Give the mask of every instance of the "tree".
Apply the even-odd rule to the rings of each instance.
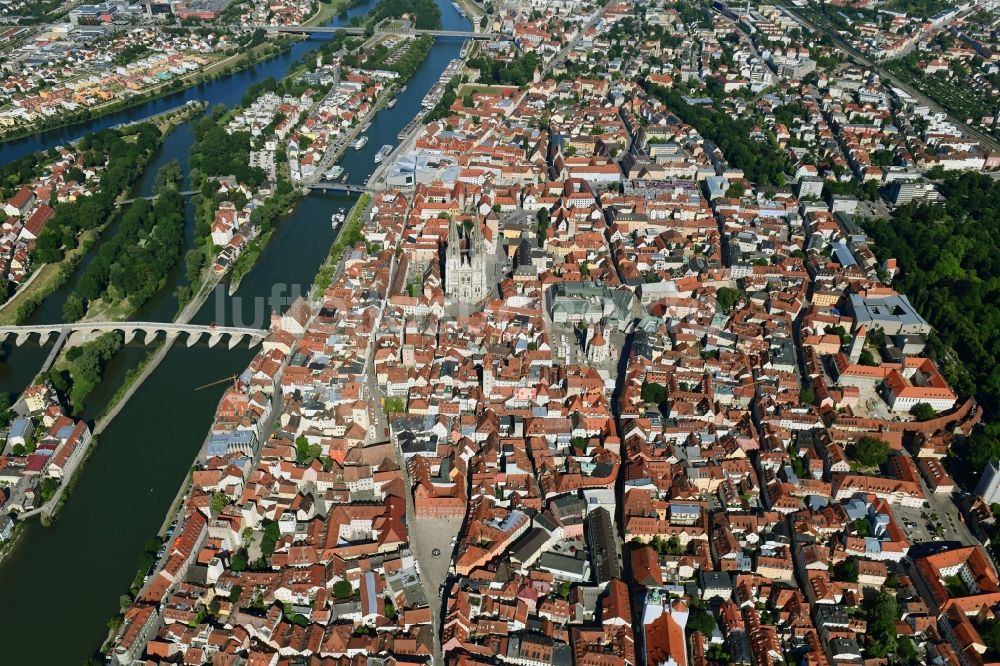
[[[224,508],[231,502],[230,498],[224,493],[220,491],[216,491],[212,493],[211,508],[212,514],[216,516],[221,513]]]
[[[536,214],[537,228],[537,233],[539,246],[542,246],[547,236],[547,232],[550,222],[550,215],[548,209],[543,207],[538,210]]]
[[[307,464],[322,454],[322,447],[319,445],[311,445],[305,436],[301,435],[295,439],[296,453],[296,462],[299,464]]]
[[[952,471],[962,480],[966,486],[971,486],[976,483],[981,473],[989,463],[1000,461],[1000,422],[995,421],[978,429],[972,436],[958,439],[952,449],[957,459],[957,464],[952,467]],[[1000,513],[1000,506],[993,512]]]
[[[703,602],[693,600],[689,606],[689,615],[686,627],[691,633],[700,632],[707,637],[711,637],[715,631],[716,623],[712,614],[706,607]]]
[[[741,293],[736,289],[728,287],[720,287],[716,293],[716,297],[719,310],[725,313],[729,313],[738,301]]]
[[[230,569],[233,571],[238,573],[244,571],[248,568],[248,555],[246,549],[241,548],[232,555],[230,562]]]
[[[855,583],[858,581],[858,568],[854,558],[847,558],[834,566],[833,573],[837,580]]]
[[[69,366],[69,373],[72,380],[72,386],[69,397],[74,409],[78,414],[83,408],[83,400],[101,380],[106,363],[119,351],[123,343],[122,333],[117,332],[109,332],[101,335],[96,339],[80,346],[79,351],[73,352],[73,357],[68,353],[66,358],[71,359]]]
[[[644,381],[641,388],[641,397],[644,402],[648,404],[659,405],[663,403],[666,399],[666,391],[665,387],[657,383]]]
[[[936,417],[936,412],[930,404],[924,402],[920,402],[913,406],[910,412],[918,421],[926,421]]]
[[[68,294],[66,301],[63,303],[62,314],[65,321],[70,322],[74,322],[80,320],[86,313],[87,306],[82,296],[75,292]]]
[[[894,594],[882,591],[867,602],[866,614],[868,622],[868,652],[870,656],[881,658],[896,651],[897,643],[897,636],[896,623],[900,617],[899,607]]]
[[[1000,620],[992,618],[980,623],[977,628],[987,647],[988,652],[994,655],[1000,653]]]
[[[384,408],[385,414],[387,415],[395,413],[400,413],[405,411],[405,403],[402,397],[391,397],[385,399]]]
[[[905,637],[897,641],[898,654],[902,657],[904,663],[911,664],[918,662],[918,654],[916,645],[913,639],[908,637]]]
[[[264,529],[260,544],[260,549],[265,559],[270,557],[274,551],[280,536],[280,530],[277,522],[266,518],[263,522]]]
[[[887,460],[889,453],[889,445],[885,441],[871,437],[862,437],[852,446],[851,456],[854,460],[864,467],[879,467]]]
[[[807,386],[800,391],[800,403],[805,405],[806,404],[811,404],[815,401],[815,396],[814,392],[812,388]]]
[[[0,391],[0,428],[6,428],[10,424],[14,417],[14,412],[10,409],[13,403],[11,394],[5,391]]]
[[[877,363],[871,351],[867,349],[863,349],[859,356],[859,361],[860,365],[873,367],[877,365]]]
[[[48,502],[53,497],[59,486],[59,482],[55,479],[50,477],[44,477],[40,483],[40,493],[44,502]]]
[[[333,595],[338,599],[346,599],[353,595],[353,589],[350,583],[345,580],[339,580],[333,585],[332,590]]]

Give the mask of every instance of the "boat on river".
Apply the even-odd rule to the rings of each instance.
[[[376,154],[373,161],[377,164],[381,163],[393,150],[393,144],[384,144],[379,150]]]
[[[355,150],[359,150],[363,149],[368,142],[370,138],[366,135],[362,135],[353,143],[353,147]]]

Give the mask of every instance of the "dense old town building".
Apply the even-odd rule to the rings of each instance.
[[[503,0],[480,24],[493,33],[472,59],[455,61],[429,101],[442,100],[393,157],[376,192],[354,211],[361,240],[346,248],[328,282],[275,318],[257,357],[225,394],[159,568],[129,608],[112,645],[116,663],[234,664],[630,666],[929,664],[975,666],[996,661],[1000,583],[988,544],[996,519],[987,497],[1000,496],[997,467],[990,467],[977,493],[961,494],[951,461],[984,413],[949,370],[930,325],[899,286],[897,260],[881,255],[865,231],[863,210],[889,210],[895,181],[937,186],[924,172],[942,164],[986,164],[991,149],[884,81],[875,69],[855,66],[784,7],[765,5]],[[351,127],[379,74],[347,79],[336,102],[270,96],[227,121],[262,131],[298,105],[338,127]],[[337,133],[312,124],[296,132],[290,163],[304,181]],[[894,48],[912,32],[937,29],[852,4],[870,20],[868,39]],[[241,211],[223,208],[212,231],[229,244],[239,233]],[[2,474],[53,473],[30,456],[6,456]],[[44,423],[44,386],[26,397]],[[34,204],[21,195],[7,202],[20,215]],[[273,5],[254,14],[285,14]]]

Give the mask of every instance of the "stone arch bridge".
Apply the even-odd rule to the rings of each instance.
[[[20,346],[36,335],[40,345],[47,344],[52,338],[56,338],[57,348],[71,335],[86,338],[93,337],[111,331],[121,332],[126,343],[133,342],[142,333],[141,341],[149,345],[161,337],[171,340],[185,333],[187,345],[192,346],[206,336],[209,347],[213,347],[224,339],[228,339],[228,347],[231,349],[246,340],[252,348],[257,345],[268,335],[269,331],[262,329],[156,322],[122,321],[124,322],[81,322],[69,324],[9,326],[0,326],[0,343],[13,336],[15,345]]]

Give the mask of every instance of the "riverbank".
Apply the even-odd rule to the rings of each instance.
[[[121,214],[122,208],[117,206],[112,209],[104,222],[97,227],[83,230],[78,237],[76,247],[65,251],[58,261],[44,263],[35,267],[23,285],[0,306],[0,325],[22,324],[46,298],[69,280],[79,263],[112,222]],[[159,134],[156,145],[142,159],[142,164],[128,166],[136,171],[127,188],[118,193],[117,200],[122,201],[129,197],[153,156],[161,148],[168,135],[181,124],[204,110],[204,104],[187,104],[180,107],[158,115],[149,120],[129,124],[121,130],[127,137],[128,127],[139,127],[147,123],[157,127]]]
[[[252,213],[262,219],[272,218],[274,223],[266,222],[259,225],[259,235],[247,243],[234,260],[223,268],[219,258],[225,255],[226,249],[216,254],[215,259],[221,273],[230,275],[229,296],[234,295],[243,278],[253,269],[271,238],[276,225],[284,223],[285,218],[294,212],[303,195],[298,189],[282,193],[281,186],[293,183],[287,176],[288,160],[284,159],[278,165],[277,192],[264,199],[262,205]],[[306,183],[313,182],[331,166],[339,162],[352,143],[370,124],[375,117],[397,93],[400,86],[411,78],[416,70],[416,66],[402,71],[398,80],[388,84],[372,102],[370,109],[346,132],[338,136],[320,157],[313,176],[309,180],[297,181]],[[196,214],[203,229],[214,222],[218,213],[220,202],[217,197],[209,198],[196,197]],[[207,174],[196,168],[193,183],[199,192],[225,176],[219,173]],[[422,63],[434,40],[419,38],[410,45]],[[225,127],[242,113],[244,108],[230,110],[215,120],[218,127]],[[314,102],[309,111],[310,119],[330,96],[340,91],[335,84],[322,98]],[[299,67],[276,84],[278,89],[294,84],[301,71]],[[197,154],[203,154],[215,148],[199,138],[192,150]],[[372,36],[351,51],[361,51],[384,38],[380,36]],[[284,139],[277,141],[276,154],[287,149],[287,144]],[[234,231],[245,236],[244,227],[238,227]],[[250,191],[249,197],[252,201],[258,193]],[[287,137],[292,138],[296,136],[294,128]],[[256,145],[251,141],[250,149]],[[218,168],[218,158],[214,163]],[[280,211],[276,216],[274,210]]]
[[[176,335],[168,335],[165,341],[149,352],[137,366],[127,371],[124,381],[95,420],[92,430],[92,437],[85,450],[67,475],[70,479],[66,484],[60,484],[52,498],[40,507],[32,511],[24,513],[19,519],[18,528],[24,520],[38,516],[42,525],[50,526],[61,508],[65,504],[97,443],[98,438],[112,422],[138,390],[145,380],[149,378],[166,356],[177,339]],[[218,278],[208,276],[203,280],[199,289],[190,303],[178,313],[177,323],[188,323],[204,303],[218,282]],[[22,532],[18,529],[3,545],[0,551],[0,561],[13,547]],[[64,359],[67,347],[63,349],[59,360]]]
[[[78,482],[83,469],[98,443],[98,437],[92,436],[79,460],[72,471],[69,481],[64,484],[60,484],[55,493],[48,503],[42,507],[39,515],[40,523],[44,526],[50,526],[61,508],[67,502]]]
[[[454,0],[466,13],[469,19],[472,20],[475,26],[479,26],[479,21],[484,14],[485,16],[485,11],[482,6],[477,3],[473,0]]]
[[[62,260],[58,262],[44,264],[35,269],[27,281],[5,302],[0,307],[0,325],[6,326],[19,324],[31,314],[44,299],[67,281],[78,263],[89,250],[92,245],[111,222],[110,219],[98,228],[85,231],[81,235],[79,245],[66,253]]]
[[[313,282],[311,300],[315,301],[335,278],[340,266],[342,257],[346,248],[359,240],[362,226],[361,222],[362,216],[370,210],[374,196],[367,192],[361,195],[349,213],[345,222],[341,227],[331,247],[327,258],[318,270]]]
[[[258,45],[224,58],[201,69],[152,87],[126,99],[119,98],[77,112],[63,114],[58,122],[48,125],[36,124],[32,126],[23,126],[0,134],[0,144],[31,137],[35,135],[70,127],[84,122],[96,120],[108,115],[127,110],[169,95],[181,92],[189,88],[209,82],[228,74],[247,68],[276,56],[288,49],[296,42],[295,38],[284,38]]]
[[[119,595],[129,589],[148,540],[160,531],[200,449],[225,386],[216,382],[247,366],[253,353],[244,344],[230,350],[225,345],[188,347],[182,342],[174,345],[157,369],[148,375],[103,432],[71,497],[49,529],[36,522],[26,524],[19,545],[0,568],[0,591],[21,601],[20,612],[7,619],[6,630],[15,639],[7,644],[5,656],[16,664],[37,660],[37,646],[29,640],[40,616],[62,627],[60,641],[46,649],[46,659],[55,663],[78,664],[87,660],[109,632],[105,621],[119,611]],[[201,324],[241,317],[244,322],[256,321],[273,301],[274,285],[309,287],[335,236],[329,222],[332,212],[351,207],[358,196],[316,192],[303,198],[293,215],[277,228],[253,270],[247,274],[233,298],[227,298],[224,289],[204,287],[211,293],[191,322]],[[352,175],[350,182],[363,184],[373,167],[372,157],[382,144],[392,143],[449,61],[459,56],[460,40],[439,40],[395,106],[380,112],[367,132],[371,139],[365,151],[348,150],[340,164]],[[224,81],[225,89],[218,84],[190,91],[213,105],[238,106],[248,86],[272,76],[278,79],[317,46],[317,40],[300,42],[287,54]],[[122,351],[89,402],[98,408],[121,382],[126,369],[135,366],[142,350],[133,345]],[[179,158],[187,170],[192,128],[191,123],[172,135],[161,162]],[[176,310],[176,300],[161,293],[134,317],[141,320],[168,321]],[[33,151],[49,143],[65,143],[72,137],[47,135],[31,145]],[[66,552],[73,553],[72,569],[82,575],[56,576],[51,572],[64,569]],[[450,20],[447,29],[462,29],[449,2],[439,5]],[[144,116],[188,98],[170,97],[163,104],[141,108]],[[28,363],[32,345],[20,348],[18,364]],[[350,11],[341,23],[372,8],[370,4]],[[106,126],[124,121],[125,116],[107,117]],[[24,145],[8,151],[10,159],[27,149]],[[58,306],[44,321],[57,322]],[[53,606],[50,599],[58,597],[66,602]]]
[[[319,8],[314,15],[301,24],[302,26],[309,27],[321,25],[332,19],[351,5],[353,0],[331,0],[328,2],[325,0],[319,0]]]

